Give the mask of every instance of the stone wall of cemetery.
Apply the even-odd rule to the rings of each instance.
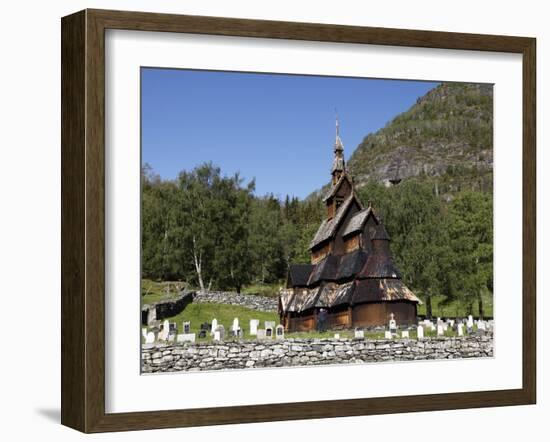
[[[493,357],[493,335],[489,333],[485,335],[470,335],[462,337],[441,337],[416,340],[412,339],[371,340],[361,339],[292,339],[253,341],[232,341],[212,343],[177,343],[144,345],[142,351],[142,369],[143,373],[186,371],[215,370],[234,368],[276,367],[335,364],[342,363],[365,363],[391,361],[402,361]]]
[[[212,303],[236,305],[258,311],[273,312],[277,311],[278,303],[278,298],[256,295],[240,294],[233,292],[226,292],[210,291],[200,292],[200,291],[193,294],[193,303]]]

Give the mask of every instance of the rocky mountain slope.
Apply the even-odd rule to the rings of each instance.
[[[407,111],[397,116],[382,129],[365,137],[353,153],[348,162],[348,166],[358,187],[371,180],[388,184],[392,181],[417,177],[434,181],[438,193],[445,196],[464,189],[492,191],[493,147],[493,86],[486,84],[442,83],[422,97]]]

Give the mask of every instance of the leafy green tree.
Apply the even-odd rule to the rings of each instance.
[[[492,199],[489,194],[469,191],[465,191],[457,196],[451,203],[449,209],[449,234],[452,251],[452,279],[459,297],[471,312],[473,303],[477,301],[480,317],[484,317],[484,310],[482,293],[487,290],[492,291],[493,259],[493,214]]]

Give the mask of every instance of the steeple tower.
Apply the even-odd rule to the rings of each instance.
[[[332,172],[331,170],[332,178],[332,184],[335,185],[345,171],[344,147],[340,137],[340,128],[338,116],[336,114],[336,133],[334,147],[334,157],[332,165]]]

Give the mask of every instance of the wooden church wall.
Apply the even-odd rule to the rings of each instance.
[[[417,315],[416,308],[416,304],[411,302],[404,301],[386,302],[380,302],[361,304],[353,307],[352,317],[353,327],[387,326],[390,319],[390,315],[392,312],[398,325],[408,325],[415,324]]]

